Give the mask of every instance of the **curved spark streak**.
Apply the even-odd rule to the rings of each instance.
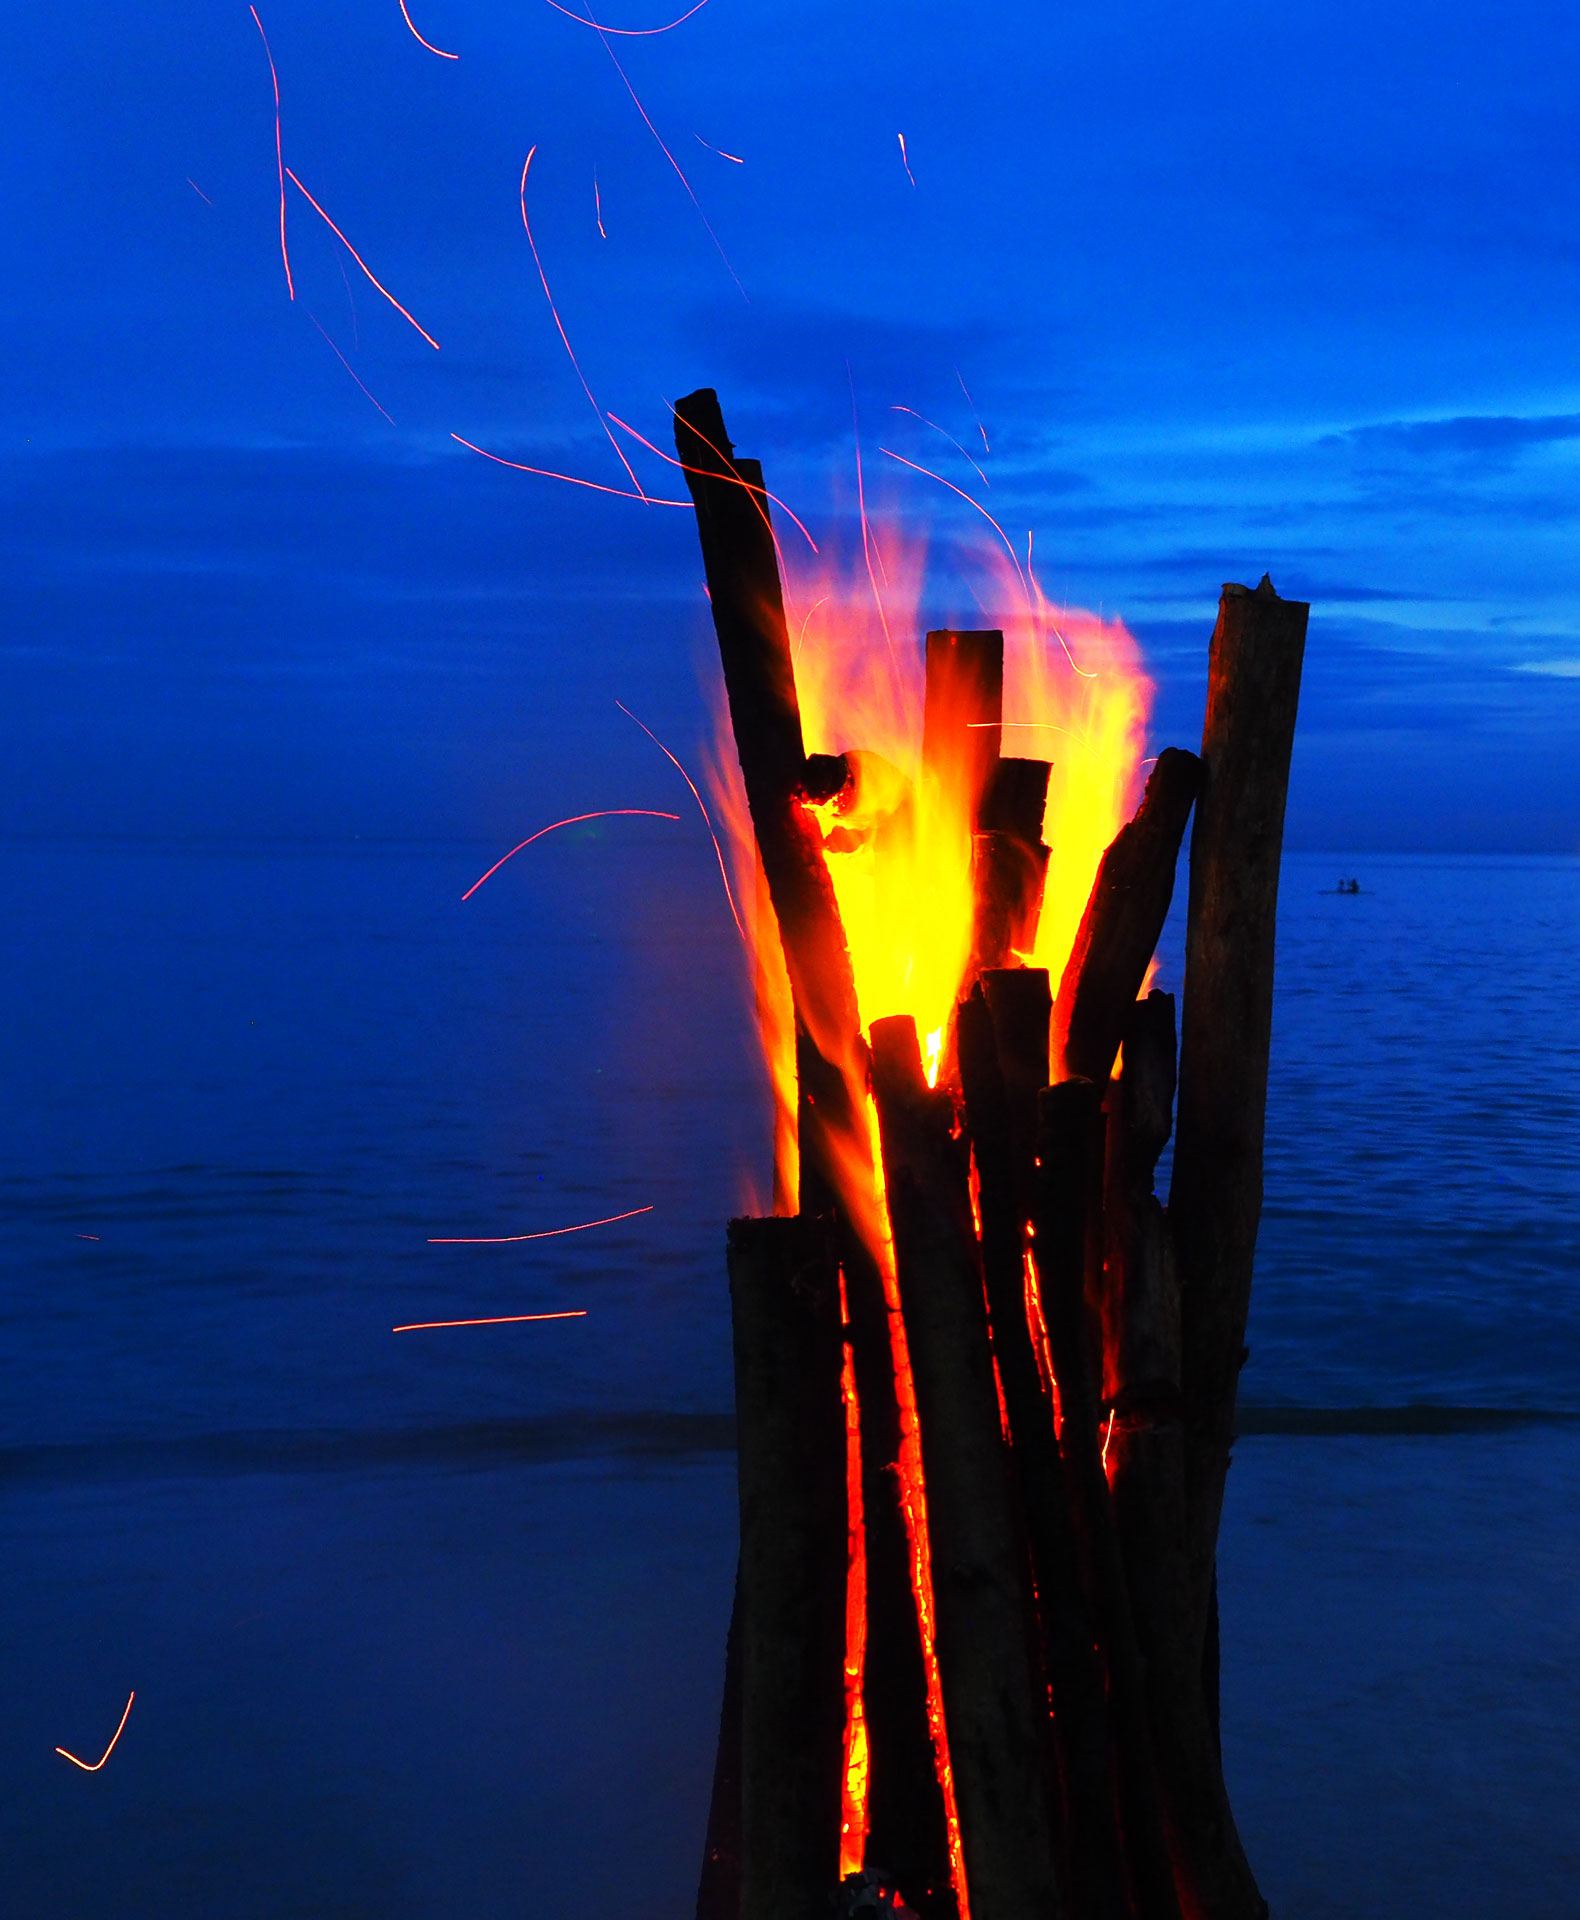
[[[908,178],[913,188],[916,189],[916,182],[909,164],[906,146],[905,137],[902,132],[897,135],[902,162]]]
[[[633,427],[611,412],[608,416],[609,420],[661,459],[683,471],[704,474],[705,470],[689,467],[675,456],[668,453],[646,438]],[[780,497],[763,488],[762,493],[765,498],[782,509],[802,533],[814,553],[819,552],[816,542],[799,518]],[[729,480],[733,478],[734,482],[744,488],[756,503],[758,490],[742,479],[731,474],[718,474],[707,472],[705,477]],[[728,458],[703,435],[697,434],[711,450],[720,454],[720,458],[730,465]],[[676,411],[671,403],[666,402],[673,415]],[[759,503],[759,512],[763,511]],[[768,517],[764,514],[765,522]]]
[[[282,258],[287,279],[289,297],[294,301],[294,282],[290,265],[286,241],[286,203],[280,113],[280,98],[277,73],[267,38],[255,6],[248,5],[262,38],[270,69],[275,101],[275,123],[277,158],[277,169],[279,176],[279,227]]]
[[[701,794],[680,761],[649,727],[617,699],[615,705],[636,723],[659,748],[676,768],[691,792],[702,814],[713,845],[731,913],[741,939],[745,941],[747,936],[734,899],[721,846]]]
[[[622,498],[642,500],[645,504],[675,507],[689,507],[691,502],[656,497],[617,488],[510,460],[485,450],[452,431],[451,438],[484,458],[511,469],[550,478]]]
[[[309,310],[308,317],[329,345],[363,393],[392,426],[396,424],[383,406],[376,399],[367,388],[332,338]]]
[[[957,439],[940,426],[911,408],[900,405],[891,405],[890,410],[910,415],[929,427],[950,442],[979,476],[985,487],[991,487],[991,483],[983,470]]]
[[[511,1324],[534,1321],[558,1320],[575,1317],[587,1317],[587,1309],[513,1316],[500,1316],[427,1323],[412,1323],[392,1328],[392,1332],[397,1333],[408,1331],[484,1325]]]
[[[862,536],[864,560],[891,663],[897,665],[896,656],[873,562],[873,547],[865,505],[863,469],[859,433],[859,425],[853,381],[847,362],[847,377],[851,389],[854,444],[858,487],[858,505]],[[881,553],[878,557],[881,567]]]
[[[575,1233],[640,1216],[655,1210],[653,1204],[624,1213],[572,1226],[512,1236],[431,1238],[427,1244],[515,1244]]]
[[[95,1763],[87,1763],[62,1747],[57,1746],[54,1750],[83,1771],[91,1772],[100,1770],[105,1764],[118,1741],[127,1722],[135,1696],[135,1688],[129,1695],[127,1704],[115,1733],[100,1760]]]
[[[406,0],[399,0],[400,8],[406,23],[412,34],[425,48],[439,57],[449,60],[457,60],[459,55],[439,49],[424,38],[416,28],[407,9]]]
[[[983,442],[985,453],[990,454],[991,450],[986,433],[962,376],[957,368],[957,378],[972,414]]]
[[[1021,584],[1029,615],[1034,612],[1030,588],[1016,550],[999,522],[976,500],[944,477],[884,447],[880,447],[880,452],[915,471],[933,479],[963,499],[984,517],[998,534],[1008,552]],[[1053,632],[1073,671],[1085,678],[1097,678],[1095,672],[1079,668],[1064,636],[1056,627]]]
[[[345,246],[371,283],[435,350],[439,350],[439,344],[377,278],[341,230],[309,192],[290,168],[285,170],[285,174],[293,183]]]
[[[700,134],[693,135],[705,148],[728,161],[738,164],[745,165],[742,157],[736,156],[718,148],[705,140]]]
[[[588,25],[601,33],[615,34],[624,37],[651,37],[671,31],[698,12],[707,4],[707,0],[696,0],[696,4],[676,19],[664,26],[648,29],[621,29],[598,22],[588,14],[576,12],[560,4],[558,0],[546,0],[546,4],[580,24]]]
[[[606,240],[608,237],[601,216],[601,198],[597,176],[595,171],[593,180],[595,204],[595,220],[600,237]]]
[[[186,182],[206,203],[212,207],[213,203],[209,196],[205,193],[190,176],[186,176]]]
[[[677,821],[679,816],[672,813],[647,809],[614,809],[594,811],[555,822],[534,833],[495,862],[461,897],[464,903],[495,873],[515,855],[546,835],[560,828],[590,820],[608,817],[641,816]]]
[[[589,14],[579,16],[596,29],[615,68],[642,119],[682,184],[730,276],[749,305],[750,300],[725,251],[705,213],[687,177],[658,132],[624,70],[609,41],[608,34]]]
[[[520,208],[522,221],[532,254],[555,325],[583,391],[620,463],[627,473],[639,497],[646,497],[639,480],[616,440],[583,374],[555,304],[531,228],[526,205],[526,182],[536,150],[535,143],[526,156],[520,182]]]

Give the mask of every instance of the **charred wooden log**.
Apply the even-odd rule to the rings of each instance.
[[[1016,954],[1029,954],[1034,946],[1050,852],[1041,839],[1050,766],[1046,761],[1002,757],[991,772],[978,812],[973,858],[974,916],[971,973],[1010,966]]]
[[[1153,1188],[1155,1165],[1170,1132],[1175,1078],[1174,1000],[1156,990],[1135,1006],[1123,1038],[1123,1071],[1108,1091],[1104,1209],[1105,1249],[1102,1301],[1105,1397],[1112,1409],[1107,1471],[1146,1681],[1149,1720],[1166,1836],[1182,1909],[1189,1920],[1258,1920],[1267,1913],[1234,1827],[1189,1614],[1184,1432],[1179,1415],[1180,1325],[1178,1286],[1167,1225]]]
[[[1061,1858],[1070,1911],[1081,1920],[1127,1920],[1128,1910],[1116,1817],[1113,1764],[1102,1673],[1075,1548],[1064,1469],[1056,1436],[1052,1400],[1029,1321],[1025,1264],[1034,1168],[1034,1137],[1022,1140],[1008,1083],[1037,1086],[1046,1080],[1050,995],[1045,970],[1002,976],[1021,991],[996,995],[1006,1016],[998,1030],[982,982],[958,1011],[959,1064],[978,1185],[982,1255],[992,1340],[1011,1439],[1010,1463],[1034,1578],[1037,1653],[1052,1712],[1044,1727],[1059,1788]]]
[[[1033,1247],[1059,1398],[1059,1439],[1090,1604],[1104,1658],[1115,1751],[1121,1836],[1136,1920],[1177,1920],[1179,1910],[1158,1801],[1143,1668],[1105,1465],[1087,1308],[1087,1268],[1101,1192],[1100,1089],[1083,1078],[1054,1085],[1042,1095],[1038,1195]]]
[[[807,1920],[838,1881],[845,1717],[844,1668],[848,1533],[839,1277],[826,1223],[802,1218],[731,1221],[728,1245],[736,1380],[741,1544],[741,1914],[744,1920]]]
[[[927,1494],[939,1670],[971,1908],[981,1920],[1015,1920],[1061,1912],[1042,1739],[1026,1632],[1029,1602],[1010,1492],[965,1164],[953,1137],[951,1102],[925,1085],[914,1020],[897,1016],[872,1023],[873,1078],[902,1306],[915,1385]]]
[[[1228,1467],[1262,1196],[1263,1149],[1273,994],[1276,908],[1284,816],[1309,607],[1279,598],[1266,575],[1256,589],[1225,585],[1210,649],[1201,788],[1192,835],[1177,1134],[1168,1209],[1181,1277],[1191,1622],[1197,1647],[1204,1646],[1224,1485]]]
[[[924,713],[922,762],[925,779],[930,774],[951,791],[963,791],[968,797],[970,829],[975,827],[980,806],[1000,753],[1002,720],[1003,634],[996,630],[938,630],[926,635]]]
[[[1201,776],[1196,755],[1171,747],[1160,754],[1134,818],[1122,828],[1102,859],[1057,995],[1054,1018],[1054,1060],[1060,1075],[1089,1078],[1100,1086],[1107,1082],[1129,1012],[1142,987],[1171,902],[1180,843]]]
[[[741,1920],[742,1722],[742,1683],[741,1578],[738,1564],[726,1649],[724,1680],[715,1764],[696,1908],[696,1920]]]
[[[898,1471],[901,1425],[887,1303],[872,1249],[880,1237],[865,1099],[866,1050],[860,1036],[852,969],[815,819],[804,802],[832,798],[852,775],[847,756],[805,755],[767,497],[757,463],[734,458],[715,392],[703,388],[676,407],[676,444],[693,496],[731,717],[758,849],[789,977],[796,1026],[800,1207],[803,1216],[832,1210],[847,1299],[860,1419],[868,1610],[866,1712],[869,1747],[869,1841],[874,1857],[898,1876],[921,1920],[953,1920],[946,1826],[927,1717],[927,1692]]]
[[[813,1210],[842,1188],[852,1154],[859,1169],[867,1133],[856,1111],[862,1050],[853,972],[816,821],[806,806],[807,765],[767,495],[757,463],[735,459],[714,391],[704,388],[677,403],[676,446],[693,497],[732,724],[753,826],[781,939],[799,1026],[808,1043],[797,1050],[803,1085],[802,1175],[813,1181]]]

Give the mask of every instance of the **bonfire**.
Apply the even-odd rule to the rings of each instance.
[[[925,1920],[1250,1920],[1266,1911],[1232,1822],[1218,1739],[1216,1550],[1258,1225],[1282,823],[1308,609],[1260,586],[1225,586],[1211,643],[1202,753],[1165,748],[1139,784],[1148,690],[1134,646],[1115,624],[1064,622],[1017,563],[1002,628],[929,632],[919,691],[904,672],[911,635],[856,649],[807,615],[792,646],[771,503],[758,463],[735,456],[712,390],[677,407],[677,448],[695,503],[739,776],[731,830],[776,1112],[772,1215],[730,1222],[728,1244],[737,1391],[741,1548],[698,1920],[818,1920],[834,1911],[907,1910]],[[1183,1013],[1149,982],[1192,814]],[[1154,1194],[1155,1167],[1172,1129],[1177,1137],[1167,1207]],[[1051,749],[1045,759],[1003,753],[1006,738]]]

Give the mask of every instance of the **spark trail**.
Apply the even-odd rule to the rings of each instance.
[[[647,809],[613,809],[595,811],[557,821],[537,831],[496,861],[461,897],[463,901],[468,899],[495,873],[515,855],[546,835],[563,827],[591,820],[612,817],[641,816],[677,821],[680,817],[672,813]]]

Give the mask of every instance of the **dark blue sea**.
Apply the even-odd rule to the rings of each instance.
[[[732,927],[707,843],[685,823],[624,819],[569,829],[528,850],[463,905],[460,894],[503,848],[41,842],[0,847],[0,1207],[0,1914],[68,1920],[570,1920],[588,1913],[685,1920],[700,1856],[735,1546],[723,1220],[760,1202],[768,1180],[767,1110]],[[1249,1850],[1277,1915],[1573,1918],[1580,1890],[1580,997],[1580,859],[1296,856],[1285,860],[1264,1226],[1223,1552],[1226,1764]],[[614,1226],[512,1245],[431,1245],[441,1237],[527,1234],[647,1208]],[[399,1323],[584,1310],[585,1318],[394,1334]],[[134,1708],[109,1763],[90,1775],[53,1750],[98,1759],[134,1687]],[[1176,913],[1161,985],[1178,986]]]

